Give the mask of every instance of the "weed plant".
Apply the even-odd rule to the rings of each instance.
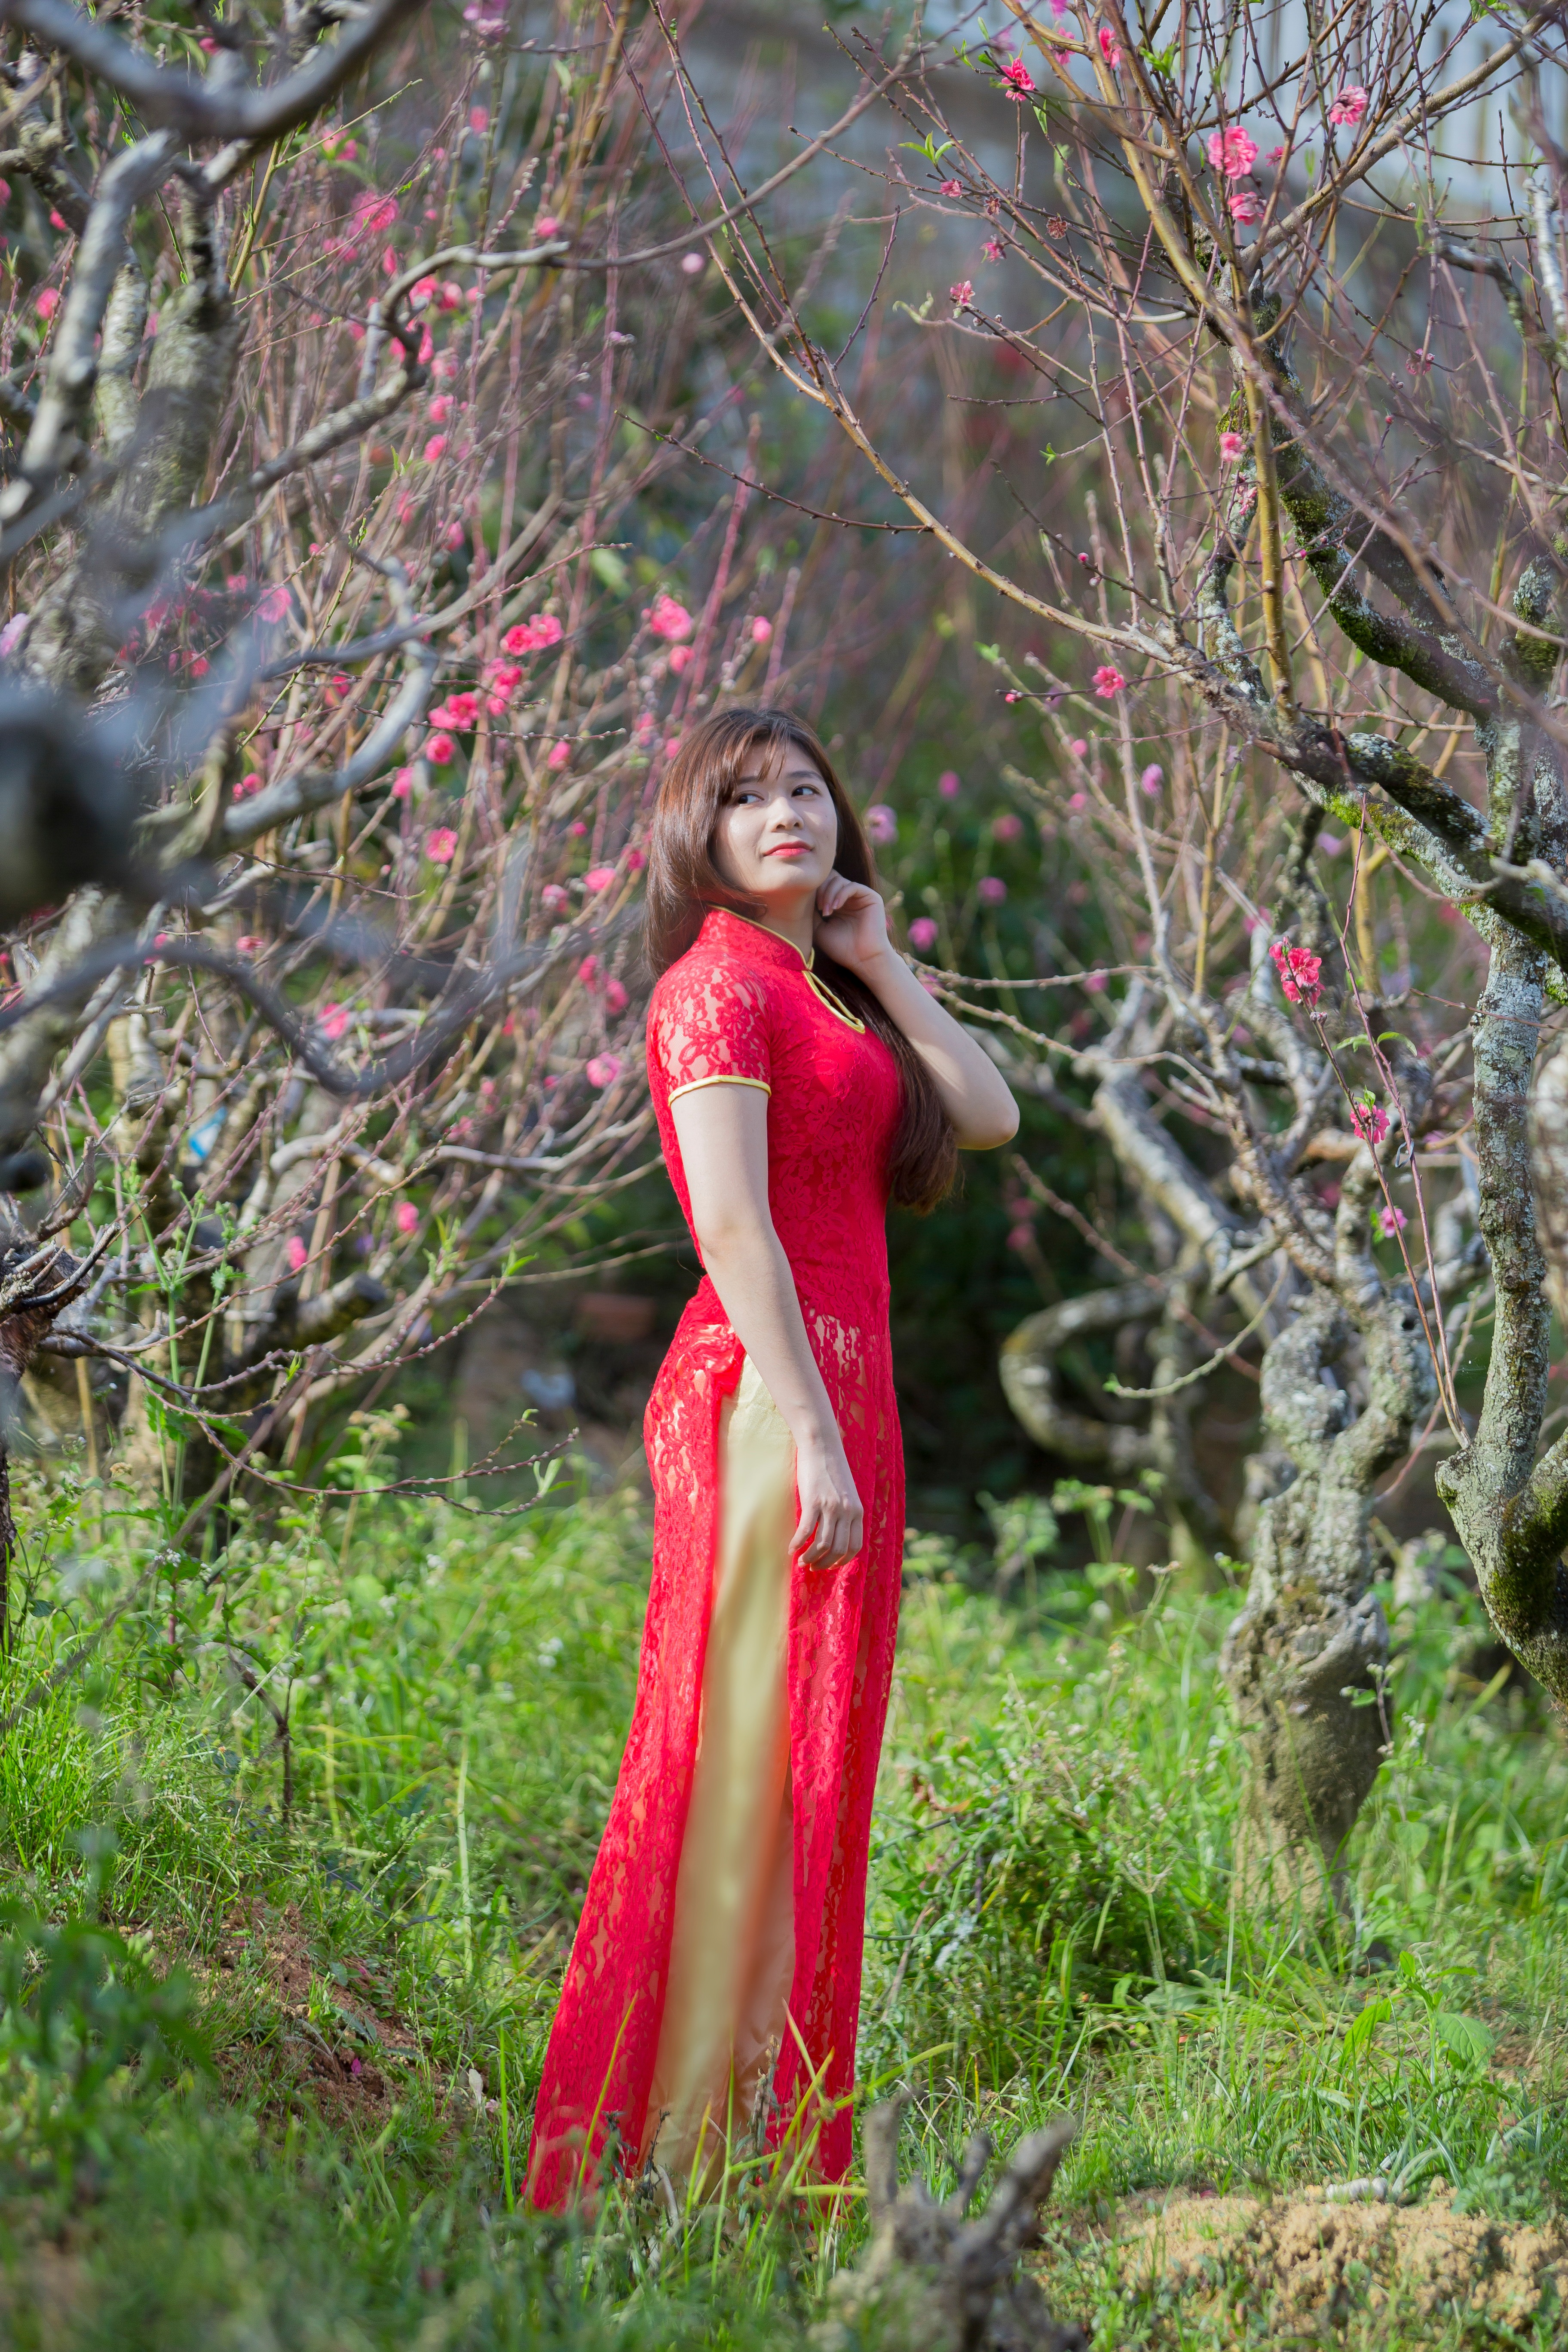
[[[64,2346],[776,2344],[799,2338],[863,2228],[857,2197],[795,2196],[763,2163],[737,2164],[721,2216],[627,2192],[580,2224],[542,2223],[518,2210],[530,2109],[556,1983],[616,1767],[635,1681],[648,1529],[635,1499],[561,1496],[502,1519],[369,1493],[232,1537],[198,1572],[126,1496],[64,1484],[29,1499],[25,1616],[0,1679],[4,1708],[61,1677],[0,1746],[14,1911],[0,1926],[0,2055],[10,2090],[0,2160],[5,2341]],[[864,2099],[898,2082],[916,2094],[909,2154],[942,2186],[977,2121],[999,2145],[1065,2106],[1080,2117],[1044,2256],[1055,2301],[1104,2347],[1279,2341],[1269,2283],[1241,2279],[1205,2302],[1138,2275],[1118,2228],[1171,2194],[1276,2194],[1363,2177],[1551,2235],[1568,2184],[1563,2076],[1568,1769],[1529,1693],[1492,1676],[1477,1606],[1458,1580],[1394,1616],[1394,1752],[1352,1844],[1348,1916],[1249,1902],[1231,1874],[1242,1760],[1215,1666],[1235,1574],[1140,1576],[1102,1556],[1083,1574],[1050,1567],[1047,1513],[1021,1553],[1010,1523],[998,1539],[1027,1570],[1004,1599],[989,1559],[914,1538],[875,1839],[860,2069]],[[1332,2324],[1367,2346],[1483,2340],[1491,2318],[1352,2295]],[[335,1484],[384,1477],[394,1426],[359,1430]],[[1549,2289],[1518,2341],[1560,2326]]]

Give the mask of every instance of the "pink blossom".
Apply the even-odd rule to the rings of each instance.
[[[248,772],[233,786],[233,799],[240,801],[254,795],[262,789],[263,780],[258,772]]]
[[[689,636],[694,625],[692,615],[674,598],[661,592],[643,616],[648,623],[651,635],[673,642]]]
[[[580,961],[576,975],[580,982],[592,993],[596,992],[599,980],[599,962],[596,955],[590,954]]]
[[[940,796],[945,800],[952,801],[958,797],[962,789],[960,777],[956,772],[948,769],[939,775],[937,787]]]
[[[994,237],[984,241],[982,249],[984,257],[989,262],[1000,262],[1005,257],[1005,249],[1000,240]]]
[[[37,296],[35,306],[37,316],[47,322],[55,315],[61,299],[59,289],[46,287]]]
[[[1321,959],[1304,949],[1291,946],[1286,941],[1276,941],[1269,950],[1279,976],[1282,992],[1288,1002],[1303,1003],[1310,1009],[1316,1005],[1321,992]]]
[[[397,771],[391,788],[392,795],[400,800],[406,800],[410,796],[413,781],[413,769],[405,765]]]
[[[396,1204],[394,1213],[394,1220],[397,1232],[405,1237],[409,1236],[416,1230],[419,1221],[419,1213],[415,1204],[410,1201],[403,1200]]]
[[[567,829],[570,836],[576,838],[585,837],[588,830],[586,821],[577,818],[570,824]]]
[[[689,277],[694,278],[702,272],[706,265],[706,255],[698,251],[690,251],[682,257],[680,267],[683,273]]]
[[[628,1000],[626,987],[618,979],[611,978],[605,984],[605,1003],[607,1013],[614,1015],[624,1010]]]
[[[502,640],[504,650],[514,656],[551,648],[562,640],[563,631],[562,622],[553,614],[541,614],[508,630]]]
[[[1340,855],[1344,845],[1342,837],[1325,833],[1319,836],[1319,846],[1324,855],[1331,857]]]
[[[449,827],[434,828],[426,836],[426,856],[434,864],[444,866],[451,862],[457,845],[457,833]]]
[[[620,1075],[623,1065],[621,1057],[614,1053],[606,1053],[594,1057],[585,1065],[585,1074],[590,1084],[596,1088],[603,1089],[612,1086]]]
[[[541,892],[542,901],[547,911],[553,913],[563,911],[570,903],[568,891],[559,884],[548,884]]]
[[[410,290],[408,298],[410,308],[416,311],[423,310],[436,292],[437,281],[432,277],[427,276],[416,281]]]
[[[1394,1203],[1384,1203],[1377,1213],[1379,1224],[1384,1238],[1391,1238],[1406,1226],[1408,1221],[1405,1213]]]
[[[887,845],[896,840],[898,829],[896,813],[885,803],[876,803],[866,810],[866,830],[872,842],[879,845]]]
[[[264,941],[260,935],[241,935],[236,940],[235,945],[237,953],[247,956],[253,956],[261,950]]]
[[[1033,1245],[1035,1238],[1033,1225],[1024,1221],[1010,1228],[1005,1237],[1005,1246],[1016,1252],[1026,1251]]]
[[[444,732],[435,732],[427,738],[423,747],[423,755],[432,765],[444,766],[450,765],[455,756],[455,748],[451,737]]]
[[[939,183],[939,192],[949,198],[960,198],[963,194],[963,188],[960,180],[949,178]]]
[[[1112,665],[1105,664],[1097,668],[1092,680],[1096,695],[1102,698],[1112,698],[1124,689],[1126,679]]]
[[[1021,58],[1014,58],[1002,69],[1002,79],[1009,96],[1018,103],[1036,91],[1036,86]]]
[[[438,434],[431,436],[426,443],[423,453],[424,461],[433,465],[439,460],[447,446],[447,436]]]
[[[437,307],[441,311],[449,313],[462,307],[465,299],[463,289],[455,281],[444,281],[440,286],[437,296]]]
[[[1328,113],[1327,120],[1331,125],[1352,127],[1359,123],[1365,113],[1369,103],[1369,94],[1365,88],[1358,85],[1347,85],[1341,89]]]
[[[1081,739],[1071,739],[1068,748],[1071,754],[1075,759],[1081,760],[1086,757],[1089,748],[1087,740]]]
[[[475,135],[482,137],[488,131],[489,121],[489,110],[477,104],[470,109],[468,119],[468,128]]]
[[[330,1001],[321,1006],[319,1016],[319,1024],[325,1037],[334,1042],[344,1034],[350,1026],[353,1016],[350,1008]]]
[[[1113,70],[1119,67],[1121,54],[1120,45],[1111,27],[1102,26],[1098,34],[1099,42],[1107,65]]]
[[[1232,128],[1210,135],[1207,151],[1210,163],[1215,172],[1228,179],[1245,176],[1256,161],[1258,152],[1256,142],[1241,128]]]
[[[298,1235],[289,1235],[286,1243],[285,1251],[288,1265],[293,1274],[298,1275],[303,1271],[308,1262],[309,1253],[305,1242]]]
[[[670,670],[678,675],[684,671],[695,656],[695,647],[689,646],[678,645],[672,647],[668,658]]]
[[[1013,812],[1005,812],[994,818],[992,828],[994,837],[1005,843],[1015,843],[1022,837],[1024,829],[1022,818]]]
[[[626,853],[626,862],[629,871],[640,872],[647,862],[645,854],[639,847],[630,847]],[[666,745],[667,751],[679,748],[679,739],[671,739],[671,742]]]
[[[616,877],[614,866],[596,866],[588,869],[584,876],[584,887],[591,894],[599,894],[609,888],[614,884]]]
[[[1386,1110],[1371,1099],[1369,1094],[1352,1105],[1350,1117],[1352,1130],[1361,1140],[1375,1147],[1384,1141],[1389,1130],[1389,1121]]]
[[[982,904],[994,907],[1002,904],[1007,897],[1007,886],[999,877],[986,876],[981,878],[977,886],[977,893]]]
[[[1269,165],[1277,167],[1283,163],[1287,152],[1284,144],[1279,144],[1268,152],[1266,160]]]
[[[259,617],[264,623],[274,624],[283,619],[289,613],[291,602],[289,591],[284,586],[274,586],[267,591],[259,599],[257,609]]]
[[[58,230],[63,232],[67,230],[68,225],[64,218],[58,210],[51,210],[49,216],[49,225]]]
[[[673,735],[666,740],[663,749],[667,758],[673,758],[679,751],[680,746],[680,739],[679,735]]]
[[[1239,226],[1256,226],[1263,218],[1263,206],[1258,195],[1248,188],[1233,193],[1229,201],[1229,210],[1232,218]]]
[[[1140,781],[1142,793],[1154,797],[1161,790],[1164,779],[1163,768],[1158,763],[1151,763],[1142,770]]]
[[[922,955],[929,952],[937,944],[940,935],[940,927],[935,919],[928,916],[915,918],[909,925],[909,936],[911,946]]]
[[[569,763],[571,756],[571,745],[564,738],[557,741],[548,755],[547,765],[551,770],[561,770]]]
[[[753,644],[760,646],[767,644],[771,639],[773,633],[773,623],[764,616],[759,615],[751,620],[750,634]]]
[[[1098,993],[1105,992],[1107,984],[1107,974],[1103,971],[1096,970],[1083,975],[1083,985],[1089,992]]]
[[[1237,431],[1228,430],[1221,434],[1219,443],[1222,457],[1228,462],[1234,462],[1244,455],[1247,446],[1245,436]]]
[[[450,415],[454,405],[453,396],[447,394],[440,394],[429,403],[428,413],[431,421],[438,425],[444,424]]]
[[[956,310],[962,310],[973,304],[973,291],[972,282],[966,279],[949,287],[949,299]]]
[[[444,729],[470,730],[477,724],[479,698],[473,691],[460,691],[449,695],[446,701],[430,711],[429,719],[432,724]]]

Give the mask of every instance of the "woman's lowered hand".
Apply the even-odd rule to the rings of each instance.
[[[843,1565],[856,1557],[864,1543],[864,1512],[841,1441],[836,1430],[828,1439],[814,1436],[796,1447],[796,1478],[801,1515],[789,1549],[807,1568],[825,1569]]]

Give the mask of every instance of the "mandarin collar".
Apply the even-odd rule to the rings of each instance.
[[[726,908],[711,908],[707,911],[699,938],[710,944],[718,941],[760,963],[779,970],[796,973],[813,971],[816,949],[805,954],[791,941],[757,922]]]

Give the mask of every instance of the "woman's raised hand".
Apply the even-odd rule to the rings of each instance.
[[[815,1438],[796,1446],[796,1480],[801,1515],[789,1549],[809,1568],[826,1569],[845,1564],[858,1553],[864,1542],[864,1511],[837,1433],[828,1442]]]
[[[875,888],[848,880],[834,872],[816,892],[814,938],[816,948],[848,971],[863,974],[890,952],[884,903]]]

